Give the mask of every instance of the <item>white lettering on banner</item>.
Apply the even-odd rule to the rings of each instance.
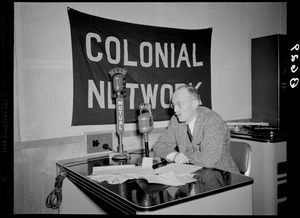
[[[147,42],[142,42],[140,46],[140,58],[141,66],[146,67],[151,67],[153,61],[152,60],[152,47],[151,43]],[[144,57],[145,50],[148,50],[148,56],[149,58],[148,63],[145,62]],[[144,47],[148,47],[148,49],[144,49]]]
[[[117,64],[119,63],[121,58],[120,49],[120,43],[118,39],[114,37],[110,36],[109,38],[108,36],[105,42],[105,48],[107,56],[107,59],[109,63],[113,64]],[[111,56],[110,51],[110,46],[111,42],[114,42],[116,46],[115,45],[116,49],[116,57],[114,60]]]
[[[104,81],[100,81],[99,85],[100,89],[100,93],[99,93],[97,88],[93,80],[88,80],[88,108],[93,108],[93,94],[94,94],[100,107],[101,108],[105,108],[104,93]]]
[[[165,90],[168,89],[169,91],[169,93],[170,99],[168,99],[167,103],[168,101],[167,105],[162,97],[161,97],[160,102],[162,107],[165,108],[169,108],[170,100],[172,96],[173,94],[173,87],[169,84],[163,84],[160,91],[161,96],[166,96],[165,95]]]
[[[135,95],[136,89],[141,89],[142,96],[143,98],[142,102],[151,103],[153,109],[157,108],[157,101],[160,103],[161,107],[166,109],[170,107],[169,103],[174,91],[172,85],[168,84],[162,84],[161,86],[158,84],[147,84],[147,86],[144,84],[126,83],[126,88],[130,89],[129,102],[129,109],[134,109],[135,101]],[[99,82],[99,90],[96,86],[93,80],[88,80],[88,108],[94,108],[93,101],[94,96],[97,101],[100,108],[104,109],[106,108],[105,103],[106,93],[107,95],[108,109],[115,109],[116,105],[112,103],[111,86],[111,82],[107,82],[107,94],[104,89],[105,85],[103,80]],[[202,82],[197,82],[194,88],[198,89],[201,86]],[[123,106],[122,102],[118,104],[118,110],[122,111],[121,110]],[[176,83],[175,86],[175,90],[180,86],[184,83]],[[170,99],[165,99],[166,93],[169,92]],[[159,90],[160,96],[159,102],[157,99],[157,94]],[[192,82],[188,84],[193,85]]]
[[[123,61],[124,59],[124,66],[137,66],[139,61],[140,65],[145,68],[152,67],[154,62],[155,62],[154,66],[159,69],[160,65],[160,61],[161,59],[164,68],[179,68],[184,61],[187,67],[199,67],[203,66],[203,61],[197,61],[197,44],[192,42],[192,51],[188,51],[186,42],[180,45],[176,45],[176,47],[174,43],[163,43],[163,50],[160,42],[155,42],[154,45],[149,42],[142,42],[137,49],[139,50],[139,60],[129,60],[129,50],[128,43],[127,39],[123,39],[121,44],[119,39],[113,36],[106,37],[104,44],[105,49],[104,53],[106,53],[107,61],[111,64],[120,64],[121,60],[121,48],[123,50],[122,54],[124,54]],[[103,53],[98,51],[97,54],[92,54],[92,40],[96,40],[97,43],[103,43],[99,34],[89,32],[86,36],[86,50],[88,59],[94,62],[100,62],[103,58]],[[179,55],[176,63],[175,58],[175,51],[180,47]],[[115,57],[112,56],[111,51],[114,48]],[[145,57],[149,57],[147,61]],[[170,65],[168,62],[170,58]],[[153,53],[154,55],[154,61],[153,58]]]
[[[195,67],[199,66],[203,66],[203,62],[202,61],[198,62],[197,63],[196,56],[196,45],[197,44],[193,43],[193,55],[192,53],[193,61],[193,66]]]
[[[130,105],[129,105],[130,107],[128,108],[133,109],[134,109],[134,103],[131,102],[134,102],[135,94],[135,89],[139,88],[138,87],[138,84],[128,83],[126,83],[126,88],[129,88],[130,90],[130,97],[129,95]]]
[[[191,67],[190,62],[189,64],[188,54],[187,50],[186,45],[184,42],[181,47],[181,48],[178,60],[176,67],[179,68],[181,63],[181,61],[184,61],[182,60],[186,61],[187,66],[190,67]]]
[[[156,66],[157,68],[161,67],[159,65],[159,57],[160,57],[165,68],[168,68],[168,56],[167,47],[167,43],[164,43],[164,52],[162,51],[161,44],[157,42],[155,44],[155,53],[156,51],[155,55],[156,61],[155,60]]]
[[[129,66],[137,66],[137,62],[135,61],[129,61],[128,58],[128,43],[126,39],[124,39],[124,65]]]
[[[107,93],[108,97],[108,109],[115,109],[115,104],[112,103],[112,93],[111,89],[112,85],[111,87],[111,82],[108,82],[108,87],[107,85],[108,89]]]
[[[158,84],[156,84],[154,85],[154,89],[152,93],[152,88],[151,84],[147,84],[147,91],[146,93],[145,86],[144,84],[141,84],[141,89],[143,98],[145,103],[150,103],[150,99],[151,101],[152,108],[156,108],[156,102],[157,94]]]
[[[94,33],[88,33],[86,36],[86,47],[87,55],[90,60],[95,62],[99,62],[102,59],[103,55],[103,54],[98,52],[97,55],[98,56],[93,56],[91,50],[91,38],[95,38],[97,42],[101,42],[101,39],[99,35]]]
[[[171,43],[171,68],[174,68],[175,66],[175,47],[174,43]]]

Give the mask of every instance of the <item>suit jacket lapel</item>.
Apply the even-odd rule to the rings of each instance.
[[[193,145],[195,151],[195,149],[197,150],[201,150],[199,149],[203,136],[203,130],[201,126],[203,118],[203,114],[200,113],[200,108],[198,108],[198,111],[194,127],[193,134],[193,143],[192,141]]]
[[[183,152],[187,150],[187,146],[189,142],[190,143],[188,138],[186,125],[185,123],[181,123],[179,126],[178,132],[179,144],[178,143],[179,149],[182,153]]]

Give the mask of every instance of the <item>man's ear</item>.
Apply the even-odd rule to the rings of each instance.
[[[193,100],[192,103],[192,108],[194,109],[198,107],[199,103],[197,100]]]

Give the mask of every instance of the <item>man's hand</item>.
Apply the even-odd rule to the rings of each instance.
[[[181,153],[177,153],[174,157],[173,161],[176,163],[185,164],[189,163],[189,159],[185,154]]]

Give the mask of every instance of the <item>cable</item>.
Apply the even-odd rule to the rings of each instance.
[[[53,210],[58,209],[62,201],[62,187],[63,181],[67,174],[68,173],[62,173],[56,177],[55,186],[54,190],[49,194],[46,200],[46,205],[48,208],[52,208]]]

